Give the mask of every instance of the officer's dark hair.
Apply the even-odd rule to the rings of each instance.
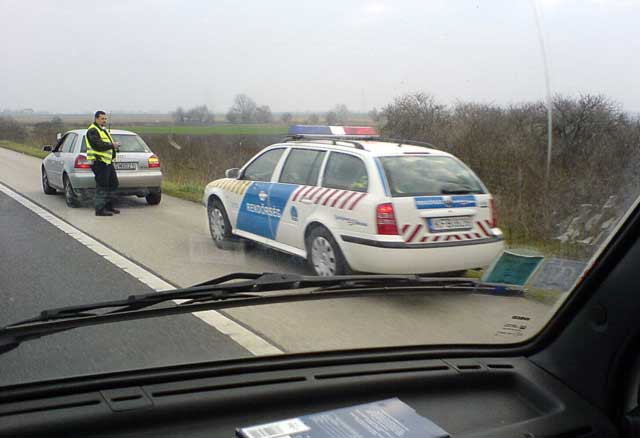
[[[100,110],[95,112],[94,119],[96,119],[100,116],[102,115],[106,115],[107,114],[103,111]]]

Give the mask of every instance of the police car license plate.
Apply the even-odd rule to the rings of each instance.
[[[115,162],[114,165],[116,170],[135,170],[136,168],[136,163],[134,162]]]
[[[472,228],[472,216],[456,216],[454,217],[447,217],[429,218],[427,220],[430,231],[434,232],[451,231],[457,231],[468,230]]]

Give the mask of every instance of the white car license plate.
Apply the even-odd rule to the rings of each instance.
[[[472,228],[472,216],[456,216],[454,217],[448,217],[428,218],[428,224],[430,231],[434,232],[451,231],[457,231],[468,230]]]
[[[133,162],[115,162],[114,165],[116,170],[135,170],[137,166],[137,163]]]

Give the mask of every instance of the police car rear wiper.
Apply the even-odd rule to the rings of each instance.
[[[460,188],[451,189],[445,188],[441,189],[441,194],[446,194],[450,195],[461,194],[459,195],[466,194],[479,193],[478,191],[473,189],[474,188],[463,186],[458,187]]]
[[[11,350],[25,341],[75,328],[124,321],[212,310],[270,304],[388,294],[395,292],[403,293],[448,292],[504,293],[519,291],[503,286],[493,285],[466,278],[437,278],[412,275],[361,275],[326,277],[304,276],[292,274],[262,274],[239,273],[228,275],[189,287],[147,294],[133,295],[125,299],[59,308],[42,311],[38,316],[0,328],[0,353]],[[173,303],[159,307],[155,305]]]

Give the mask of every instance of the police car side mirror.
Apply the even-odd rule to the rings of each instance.
[[[56,135],[56,139],[59,141],[62,137],[62,134],[61,133],[57,133]]]
[[[48,145],[44,145],[46,146],[43,146],[42,150],[46,152],[51,152],[52,150],[52,146]]]
[[[225,172],[225,177],[228,178],[237,179],[239,175],[239,168],[230,168],[232,169],[227,169]]]

